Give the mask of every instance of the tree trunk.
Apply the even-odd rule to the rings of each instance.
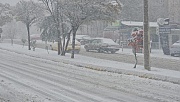
[[[28,24],[26,24],[27,29],[28,33],[28,50],[31,50],[30,43],[30,25]]]
[[[61,51],[62,47],[61,38],[59,28],[58,31],[58,55],[60,55],[60,54],[62,50]]]
[[[61,26],[62,28],[62,32],[63,36],[62,34],[63,38],[62,51],[61,55],[64,56],[65,56],[65,37],[66,37],[64,29],[65,29],[63,22]],[[62,20],[61,20],[62,22],[64,21]],[[61,18],[62,18],[62,17],[61,16]]]
[[[144,68],[150,71],[151,70],[150,65],[150,40],[149,31],[149,27],[148,12],[148,0],[144,0],[144,25],[143,23],[144,27],[144,41],[143,39],[144,47]]]
[[[63,42],[62,47],[62,51],[61,55],[64,56],[65,56],[65,37],[63,37]]]
[[[70,35],[72,31],[71,29],[70,31],[67,35],[67,39],[65,47],[65,51],[66,53],[67,49],[69,43],[70,37]]]
[[[74,26],[72,26],[73,32],[72,43],[72,47],[71,58],[74,58],[74,54],[75,44],[75,39],[77,28]]]

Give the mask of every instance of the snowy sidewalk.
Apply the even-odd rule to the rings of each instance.
[[[69,57],[65,57],[67,58],[63,61],[67,61],[66,62],[66,63],[70,63],[74,65],[84,67],[95,70],[102,71],[112,72],[122,74],[133,75],[145,78],[147,78],[159,80],[171,82],[175,83],[180,84],[180,72],[178,71],[170,70],[159,68],[157,68],[151,67],[151,71],[149,71],[145,70],[143,66],[139,65],[137,65],[137,68],[133,68],[134,64],[124,63],[115,61],[111,61],[102,59],[100,59],[89,57],[78,55],[74,56],[76,57],[75,59],[71,59],[69,54]],[[62,59],[63,60],[63,56]]]
[[[19,54],[23,54],[34,57],[57,62],[61,62],[78,66],[100,71],[104,71],[118,73],[122,74],[133,75],[145,78],[149,78],[152,79],[165,81],[180,84],[180,73],[179,71],[169,70],[158,68],[151,67],[151,71],[148,71],[143,68],[143,66],[138,65],[136,69],[133,68],[134,64],[124,63],[119,62],[115,61],[111,61],[107,60],[88,57],[76,54],[75,57],[75,59],[71,59],[70,56],[71,55],[67,53],[66,56],[58,56],[56,51],[49,51],[49,55],[45,49],[42,49],[36,48],[36,51],[28,51],[26,45],[23,49],[21,45],[15,45],[15,43],[12,47],[10,44],[4,43],[0,43],[0,49],[11,51],[11,52],[15,52]]]

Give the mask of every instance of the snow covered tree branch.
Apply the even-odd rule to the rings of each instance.
[[[39,4],[35,3],[32,1],[22,1],[24,0],[21,1],[17,4],[15,9],[16,15],[16,20],[18,21],[22,21],[26,26],[28,34],[28,49],[31,50],[30,45],[30,26],[36,22],[37,22],[38,19],[43,15],[43,11]]]

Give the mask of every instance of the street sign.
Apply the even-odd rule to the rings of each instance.
[[[165,18],[159,18],[158,17],[157,22],[159,26],[169,25],[169,23],[170,19],[168,18],[163,19]]]
[[[159,29],[159,34],[170,34],[171,32],[171,28],[169,27],[159,27],[158,31]]]
[[[159,26],[159,28],[157,28],[157,32],[155,33],[159,34],[160,38],[160,42],[163,50],[163,52],[165,55],[169,55],[170,54],[169,43],[169,39],[168,35],[171,34],[171,28],[169,27],[169,23],[170,19],[168,18],[163,19],[165,18],[160,18],[156,20],[158,21],[157,22]]]
[[[164,18],[158,18],[157,21],[158,25],[162,26],[166,23],[165,22]]]
[[[165,55],[169,55],[170,54],[169,43],[169,39],[168,35],[171,34],[171,28],[166,26],[163,27],[159,27],[159,30],[158,28],[160,37],[161,44],[163,51],[163,52]]]

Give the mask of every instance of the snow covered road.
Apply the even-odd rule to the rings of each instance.
[[[138,76],[131,76],[120,74],[98,71],[88,69],[60,62],[55,61],[48,59],[44,59],[16,53],[0,49],[0,102],[46,102],[180,102],[180,85],[171,83],[136,77]]]

